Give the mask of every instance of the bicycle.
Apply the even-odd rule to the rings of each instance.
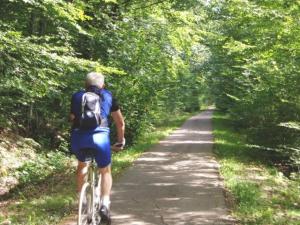
[[[81,189],[79,201],[78,218],[78,225],[95,225],[100,224],[101,219],[97,212],[99,211],[100,205],[100,200],[101,180],[101,176],[98,172],[96,163],[95,162],[95,149],[83,149],[80,151],[84,151],[86,156],[88,160],[88,170],[85,181]]]

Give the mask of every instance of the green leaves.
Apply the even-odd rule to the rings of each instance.
[[[207,35],[211,52],[211,61],[210,74],[208,74],[208,83],[219,108],[228,110],[236,120],[237,126],[246,128],[252,140],[268,146],[273,146],[285,145],[297,147],[299,139],[296,134],[297,130],[285,129],[292,126],[285,121],[294,121],[298,123],[300,119],[300,110],[299,73],[300,69],[297,57],[295,53],[299,51],[299,42],[300,34],[299,29],[295,27],[299,18],[299,11],[294,9],[300,6],[298,2],[291,2],[285,5],[281,0],[271,1],[260,1],[234,0],[225,4],[220,1],[214,1],[213,7],[218,7],[210,9],[215,19],[213,27],[208,27],[210,32],[214,32],[217,36]],[[293,163],[297,161],[292,158]]]
[[[239,41],[231,40],[227,42],[223,45],[223,48],[227,50],[228,53],[227,54],[237,53],[242,52],[248,49],[256,47],[254,46],[248,45]]]
[[[134,2],[122,3],[115,1],[89,1],[37,0],[28,1],[22,0],[2,0],[0,10],[1,17],[0,34],[0,64],[3,75],[0,79],[1,94],[0,101],[2,106],[0,120],[8,119],[7,124],[18,124],[15,129],[54,147],[61,146],[66,149],[64,142],[67,138],[69,125],[66,121],[69,110],[70,97],[73,92],[83,87],[84,75],[89,71],[101,71],[107,75],[107,86],[119,100],[126,118],[127,126],[127,140],[130,142],[150,126],[158,115],[165,112],[175,112],[181,110],[191,111],[199,109],[198,96],[202,87],[202,81],[199,77],[201,67],[206,61],[208,52],[199,41],[202,35],[199,30],[201,19],[205,18],[204,12],[200,10],[200,6],[191,9],[192,1],[184,6],[179,2]],[[15,112],[12,117],[8,115],[11,111]],[[57,136],[63,136],[58,141]],[[205,57],[202,51],[206,51]]]
[[[1,63],[3,66],[1,69],[0,86],[1,94],[0,100],[2,107],[0,108],[1,116],[1,120],[6,121],[6,125],[10,126],[19,132],[35,137],[47,137],[51,142],[51,137],[56,138],[58,130],[66,126],[67,117],[69,108],[69,99],[74,90],[81,88],[84,76],[89,71],[100,71],[109,74],[124,74],[124,72],[111,67],[105,67],[97,62],[81,59],[71,56],[62,54],[61,48],[52,48],[52,46],[46,44],[42,45],[30,42],[30,40],[25,38],[18,32],[0,32],[0,45]],[[47,141],[51,146],[59,145],[59,141],[56,143],[53,139],[51,143]],[[44,133],[39,131],[44,129]],[[60,122],[63,118],[64,123]]]

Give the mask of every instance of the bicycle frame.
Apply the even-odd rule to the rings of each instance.
[[[87,224],[93,225],[97,225],[98,223],[97,218],[97,210],[99,209],[100,205],[100,196],[101,180],[101,176],[98,172],[96,164],[94,158],[92,158],[91,161],[87,162],[88,171],[85,177],[85,181],[82,187],[81,194],[82,195],[86,195],[85,191],[90,187],[91,191],[91,211],[87,212],[88,216],[88,220]],[[82,201],[79,201],[79,210],[78,221],[78,225],[82,225],[81,222],[81,216],[82,218],[81,212],[83,205]]]
[[[100,193],[101,175],[98,173],[97,168],[97,167],[93,159],[88,166],[88,175],[87,173],[88,178],[88,182],[90,183],[92,190],[92,224],[94,225],[94,224],[96,225],[96,215],[98,207],[99,209],[100,199]]]

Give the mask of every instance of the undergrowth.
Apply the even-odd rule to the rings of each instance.
[[[246,140],[246,136],[234,130],[232,123],[229,117],[219,112],[215,112],[213,121],[214,129],[214,135],[215,141],[214,150],[221,164],[221,174],[224,178],[226,187],[233,199],[232,213],[242,225],[300,225],[300,183],[299,174],[293,174],[292,177],[288,178],[274,166],[271,163],[264,151],[254,148],[247,144]]]
[[[54,152],[43,156],[36,161],[30,161],[24,164],[17,172],[21,179],[21,184],[10,194],[8,199],[2,199],[0,209],[0,223],[5,222],[16,225],[50,225],[58,224],[61,219],[68,215],[76,213],[77,202],[75,178],[76,158],[67,156],[59,152]],[[183,123],[192,114],[186,113],[187,114],[174,115],[170,117],[166,115],[156,123],[153,129],[146,133],[137,140],[134,145],[121,152],[113,154],[112,172],[115,180],[140,154],[148,149],[157,142]]]

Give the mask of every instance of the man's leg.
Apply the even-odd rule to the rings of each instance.
[[[111,166],[109,165],[106,167],[98,169],[101,174],[101,204],[100,211],[101,223],[103,222],[109,225],[111,224],[110,214],[109,210],[110,202],[110,193],[112,185],[112,179],[111,170]]]
[[[110,194],[112,186],[112,182],[111,167],[109,164],[107,167],[101,168],[100,167],[99,171],[101,175],[101,201],[102,205],[106,206],[109,210],[110,200]]]
[[[87,176],[88,168],[87,163],[79,161],[78,160],[77,173],[77,192],[79,197],[80,192],[85,180],[86,174]]]

